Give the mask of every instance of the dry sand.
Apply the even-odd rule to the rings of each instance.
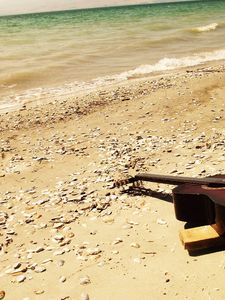
[[[111,188],[114,180],[141,172],[190,176],[206,176],[224,172],[225,160],[224,146],[225,126],[224,112],[225,70],[223,65],[214,65],[150,78],[134,79],[126,83],[68,99],[59,99],[37,107],[31,103],[19,110],[0,115],[1,142],[0,189],[0,289],[5,292],[5,299],[14,300],[41,299],[52,300],[73,299],[110,300],[131,299],[225,299],[224,285],[225,251],[210,252],[203,255],[191,256],[183,247],[179,239],[179,231],[185,224],[176,220],[171,199],[171,186],[155,184],[144,184],[157,192],[161,199],[140,193],[135,195]]]

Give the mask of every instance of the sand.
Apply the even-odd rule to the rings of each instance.
[[[4,113],[0,116],[1,153],[0,176],[1,180],[0,193],[0,290],[4,291],[0,299],[46,299],[51,300],[74,299],[133,299],[221,299],[225,297],[223,278],[225,265],[225,251],[211,251],[191,256],[179,240],[179,230],[184,228],[185,223],[176,220],[171,199],[172,186],[166,185],[145,183],[146,193],[140,191],[135,193],[112,188],[113,182],[141,172],[202,177],[224,173],[225,160],[224,149],[225,122],[224,115],[225,70],[222,64],[189,69],[162,75],[156,73],[154,77],[133,79],[119,85],[112,85],[106,89],[60,99],[55,99],[38,106],[34,103],[28,103],[16,111]],[[147,192],[151,188],[155,193]]]

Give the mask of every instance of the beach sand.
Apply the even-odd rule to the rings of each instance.
[[[1,179],[0,194],[0,266],[0,290],[5,292],[5,299],[13,300],[60,299],[85,300],[114,299],[225,299],[224,280],[225,256],[224,251],[212,252],[194,256],[190,255],[179,239],[179,230],[184,228],[184,223],[176,220],[173,205],[170,201],[172,186],[146,183],[145,187],[161,193],[161,199],[140,193],[127,193],[111,187],[114,181],[141,172],[199,177],[224,173],[225,161],[224,143],[225,129],[224,109],[225,79],[225,70],[222,64],[203,66],[150,77],[132,79],[119,85],[112,85],[103,90],[99,89],[93,92],[53,100],[38,106],[30,102],[16,111],[5,113],[0,116],[1,154],[0,175]]]

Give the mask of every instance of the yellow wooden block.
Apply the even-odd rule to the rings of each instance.
[[[225,237],[220,235],[216,224],[212,224],[214,225],[207,225],[188,229],[184,229],[180,231],[180,239],[185,248],[185,249],[193,251],[197,250],[201,250],[210,248],[215,247],[225,246]]]

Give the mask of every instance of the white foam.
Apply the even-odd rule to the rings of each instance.
[[[207,25],[194,28],[193,27],[193,31],[198,32],[206,32],[214,30],[218,27],[218,23],[212,23]]]
[[[210,52],[206,52],[189,56],[178,58],[172,58],[166,57],[160,60],[156,64],[143,65],[136,68],[119,74],[106,76],[97,78],[87,82],[77,82],[67,83],[61,86],[53,88],[38,88],[27,90],[20,94],[11,95],[2,99],[0,108],[0,112],[6,110],[11,110],[14,106],[16,110],[16,108],[28,102],[34,102],[34,104],[41,104],[50,99],[56,100],[60,98],[70,96],[79,93],[79,92],[86,93],[96,90],[97,87],[105,87],[110,85],[114,83],[125,81],[129,79],[134,77],[143,76],[156,72],[168,71],[185,67],[189,67],[199,65],[207,62],[225,59],[225,49],[221,49]]]
[[[220,49],[222,50],[216,50],[211,52],[207,52],[193,55],[194,56],[190,56],[178,58],[169,58],[165,57],[155,64],[151,65],[144,65],[140,66],[133,70],[127,71],[129,72],[124,72],[118,75],[118,78],[124,79],[128,79],[134,76],[149,74],[155,72],[171,70],[186,67],[198,65],[203,63],[213,61],[225,59],[225,49]]]

